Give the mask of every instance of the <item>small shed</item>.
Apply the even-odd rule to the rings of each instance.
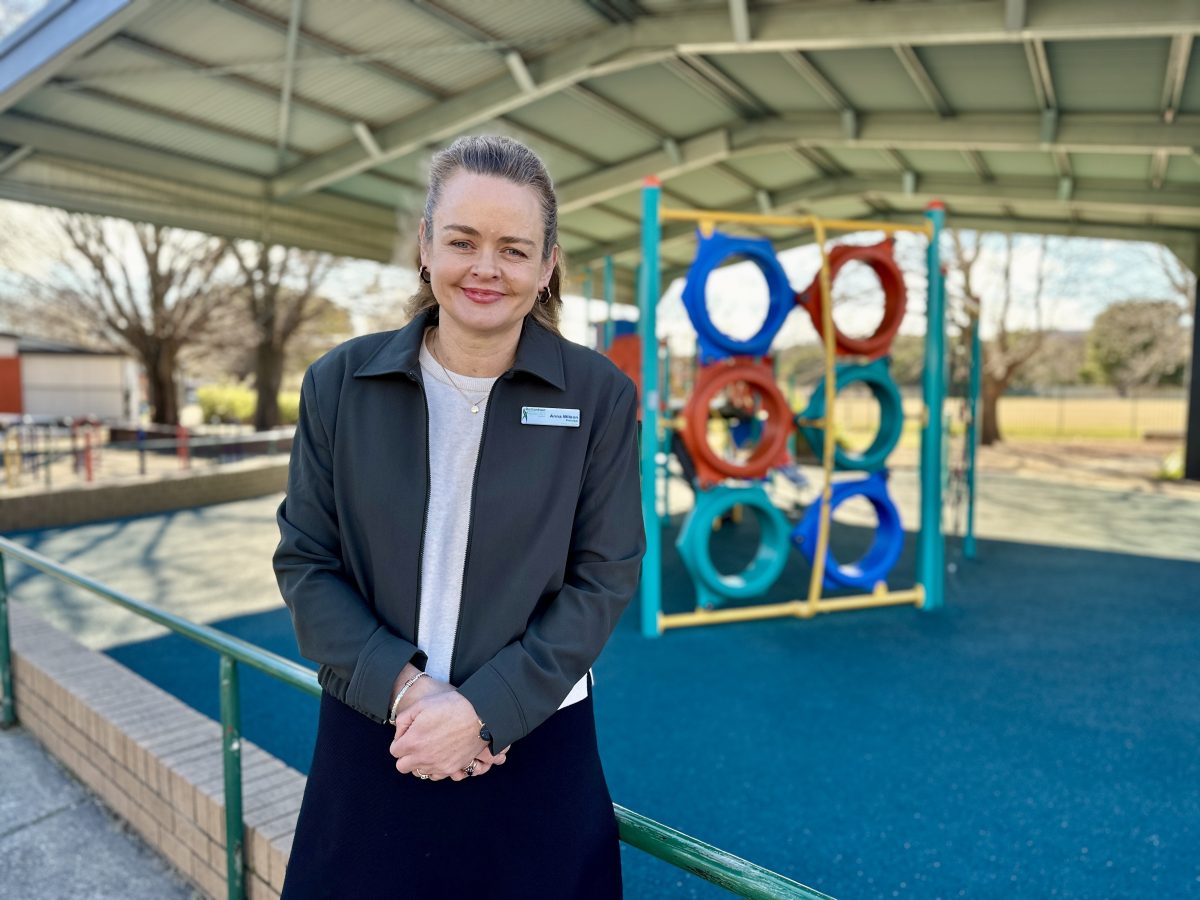
[[[31,416],[37,420],[94,417],[109,421],[128,421],[136,418],[141,395],[139,369],[132,359],[116,351],[96,350],[43,339],[0,333],[0,414],[7,418],[14,416]]]

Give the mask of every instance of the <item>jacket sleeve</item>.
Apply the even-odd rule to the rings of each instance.
[[[523,737],[552,715],[599,655],[635,591],[646,546],[640,491],[636,388],[630,380],[617,398],[610,418],[589,457],[576,510],[563,588],[535,613],[522,637],[507,645],[458,688],[492,732],[494,752]]]
[[[315,376],[310,366],[303,380],[298,423],[291,452],[286,496],[276,513],[281,539],[272,559],[279,587],[290,612],[300,653],[337,677],[321,679],[339,699],[375,721],[386,722],[394,679],[408,661],[423,669],[427,658],[415,645],[392,632],[376,616],[369,602],[349,579],[340,552],[340,534],[334,495],[330,441],[319,411]]]

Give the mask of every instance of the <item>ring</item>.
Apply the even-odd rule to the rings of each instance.
[[[422,773],[418,770],[413,769],[413,773],[422,780],[428,780],[432,777],[430,775]]]
[[[473,776],[475,767],[479,760],[475,759],[466,767],[463,770],[466,774],[469,777]]]

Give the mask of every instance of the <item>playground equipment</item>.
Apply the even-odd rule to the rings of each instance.
[[[658,509],[661,401],[654,341],[642,341],[642,454],[643,508],[647,523],[647,550],[643,565],[641,621],[643,635],[656,636],[666,628],[785,616],[808,618],[820,613],[901,604],[935,610],[944,602],[944,545],[941,519],[944,397],[944,287],[937,246],[945,215],[939,203],[931,206],[922,225],[661,208],[659,182],[649,178],[643,189],[643,255],[639,282],[640,334],[655,335],[657,301],[660,294],[658,246],[663,221],[689,221],[699,225],[699,247],[684,292],[684,305],[696,329],[702,369],[684,413],[681,436],[696,466],[697,499],[680,532],[676,545],[696,585],[699,602],[695,612],[664,614],[661,607],[661,523]],[[903,230],[927,235],[928,299],[920,466],[921,502],[917,583],[911,590],[889,590],[885,579],[901,553],[903,534],[898,512],[888,495],[884,462],[899,438],[904,423],[899,394],[883,358],[903,319],[906,301],[903,278],[892,252],[892,235]],[[720,608],[727,600],[760,598],[783,571],[787,544],[779,537],[784,515],[772,505],[761,484],[771,469],[787,461],[786,447],[793,424],[812,447],[825,472],[822,491],[790,538],[812,563],[807,597],[780,603]],[[763,326],[750,339],[739,341],[721,333],[708,317],[704,280],[717,265],[735,254],[753,260],[767,280],[770,302]],[[799,304],[813,319],[824,345],[825,373],[806,409],[794,418],[775,382],[768,349],[789,311]],[[863,262],[877,275],[885,297],[885,314],[874,334],[860,340],[838,332],[829,299],[834,273],[851,260]],[[719,234],[718,223],[810,227],[823,256],[820,271],[806,291],[793,293],[768,241]],[[755,512],[763,532],[758,550],[747,569],[732,576],[718,572],[708,553],[712,522],[740,503]],[[857,380],[867,385],[880,404],[880,427],[869,448],[858,454],[836,446],[836,398],[838,390]],[[708,443],[708,412],[713,398],[737,384],[748,415],[741,421],[743,438],[758,430],[758,446],[745,461],[724,460]],[[855,495],[869,500],[879,522],[872,546],[859,561],[842,564],[828,550],[832,510]],[[871,246],[824,247],[830,232],[883,231],[889,239]],[[834,482],[834,470],[868,472],[864,479]],[[849,588],[866,593],[828,598],[822,591]],[[838,354],[869,359],[869,363],[835,362]],[[736,487],[718,483],[726,477],[753,483]]]

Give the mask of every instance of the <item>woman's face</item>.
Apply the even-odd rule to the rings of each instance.
[[[420,226],[421,261],[430,271],[432,291],[439,304],[441,324],[478,337],[496,337],[517,328],[536,301],[538,291],[548,284],[557,256],[557,246],[546,261],[542,262],[543,224],[537,193],[533,187],[518,185],[501,178],[459,171],[446,180],[438,206],[434,209],[432,234],[426,233],[424,220]]]

